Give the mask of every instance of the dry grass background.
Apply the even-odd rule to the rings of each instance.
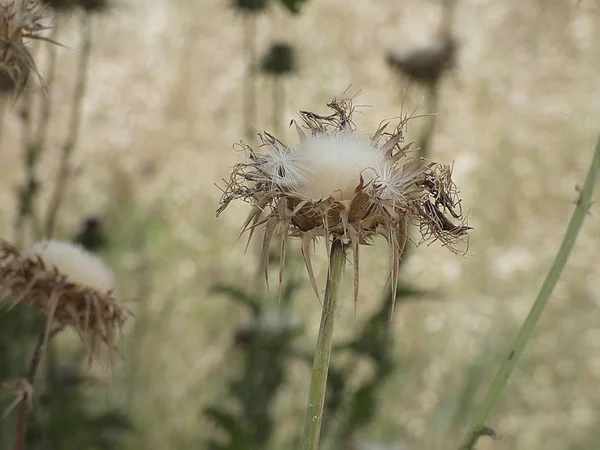
[[[107,392],[107,400],[133,410],[145,433],[130,448],[160,449],[177,448],[184,436],[201,436],[210,429],[198,413],[202,402],[219,396],[217,380],[210,376],[228,364],[231,329],[244,317],[231,303],[206,293],[214,280],[254,282],[259,258],[235,239],[247,209],[236,205],[217,220],[214,215],[221,192],[214,186],[240,158],[231,145],[243,138],[241,84],[245,72],[241,22],[222,0],[120,0],[115,10],[94,21],[94,44],[81,138],[74,159],[75,167],[59,227],[63,236],[71,234],[84,214],[106,213],[115,232],[110,256],[126,295],[140,298],[133,307],[144,325],[125,335],[126,358]],[[415,251],[403,272],[405,281],[441,294],[400,308],[395,316],[395,335],[411,365],[388,383],[377,422],[364,436],[381,440],[411,439],[417,448],[450,448],[461,429],[439,437],[445,426],[441,414],[462,389],[465,371],[475,359],[485,365],[484,389],[528,310],[557,249],[577,196],[575,185],[582,182],[600,126],[600,10],[594,1],[556,0],[459,0],[454,25],[461,42],[458,69],[442,85],[439,122],[432,149],[433,160],[452,164],[473,228],[469,255],[463,259],[434,244]],[[535,337],[490,423],[505,437],[499,442],[482,441],[481,449],[588,449],[600,422],[600,226],[593,210],[571,260],[545,314]],[[286,122],[300,109],[325,110],[325,103],[348,88],[363,91],[357,102],[372,105],[355,118],[360,129],[372,133],[381,120],[400,115],[403,86],[385,65],[384,52],[426,43],[434,31],[441,12],[437,1],[346,0],[310,0],[301,16],[293,19],[277,8],[259,21],[259,47],[265,50],[272,39],[287,39],[300,49],[301,73],[287,81]],[[355,318],[348,276],[336,326],[339,337],[352,332],[375,306],[387,277],[387,256],[383,245],[362,251],[361,298]],[[0,154],[0,235],[10,239],[15,208],[15,187],[23,177],[18,116],[8,113]],[[65,131],[61,125],[71,91],[67,83],[76,61],[77,34],[66,28],[59,38],[76,50],[60,50],[61,63],[53,96],[58,105],[50,146],[40,167],[42,205],[58,163],[58,148]],[[301,423],[309,372],[299,368],[293,372],[293,388],[278,403],[279,417],[290,418],[279,432],[284,434]],[[311,347],[318,325],[318,303],[307,286],[294,312],[308,327]],[[261,106],[257,129],[271,128],[269,80],[261,81]],[[404,97],[405,109],[421,105],[424,91],[410,85]],[[413,121],[407,138],[417,139],[420,123]],[[323,257],[315,269],[323,280]],[[294,143],[293,132],[286,130],[287,142]]]

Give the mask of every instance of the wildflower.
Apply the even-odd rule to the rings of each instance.
[[[116,295],[114,275],[101,260],[75,244],[58,241],[40,241],[25,251],[20,251],[4,241],[0,241],[0,303],[12,298],[14,304],[21,303],[38,310],[46,316],[49,324],[58,323],[61,327],[70,326],[77,332],[83,345],[92,357],[98,353],[99,347],[102,343],[108,348],[110,362],[115,346],[116,336],[130,314]]]
[[[358,297],[359,263],[359,246],[369,243],[374,236],[382,235],[388,243],[392,287],[396,290],[400,258],[406,242],[409,222],[419,226],[423,242],[437,241],[457,252],[456,244],[466,236],[469,229],[462,215],[456,187],[451,180],[451,167],[409,157],[408,151],[411,144],[404,145],[404,131],[408,118],[403,118],[392,133],[386,133],[388,123],[381,125],[370,139],[356,132],[351,116],[354,109],[350,101],[335,100],[327,105],[334,111],[331,115],[323,116],[304,111],[299,113],[308,134],[296,124],[300,142],[296,149],[290,148],[268,133],[258,134],[267,153],[259,153],[242,143],[247,153],[247,160],[236,165],[226,185],[217,216],[234,200],[241,199],[251,204],[252,208],[241,230],[249,232],[251,237],[258,225],[264,224],[263,248],[266,279],[270,244],[275,235],[281,235],[280,284],[285,262],[285,245],[288,237],[299,238],[306,267],[315,293],[319,296],[310,258],[310,245],[316,238],[324,237],[328,251],[333,241],[338,240],[352,250],[354,267],[354,302]]]

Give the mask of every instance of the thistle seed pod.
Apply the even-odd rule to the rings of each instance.
[[[20,251],[4,241],[0,241],[0,303],[11,300],[13,304],[22,303],[43,313],[50,322],[73,328],[79,336],[81,341],[91,358],[99,355],[100,346],[104,346],[108,352],[108,363],[112,361],[117,336],[130,314],[116,294],[114,274],[98,258],[76,245],[68,242],[54,241],[42,241],[25,251]]]
[[[47,27],[43,25],[44,15],[44,6],[36,0],[0,0],[0,91],[5,93],[10,92],[15,92],[17,96],[23,91],[30,77],[32,71],[41,79],[32,56],[24,43],[24,39],[45,39],[40,35]]]
[[[296,125],[300,141],[296,149],[290,148],[265,131],[259,135],[266,152],[260,153],[242,143],[247,155],[246,161],[236,165],[225,188],[217,216],[234,200],[240,199],[253,205],[250,213],[242,227],[242,232],[249,231],[250,238],[258,225],[264,224],[263,244],[265,275],[267,279],[269,249],[274,235],[281,236],[280,274],[284,271],[286,238],[299,238],[306,267],[315,293],[319,296],[310,258],[310,244],[318,238],[324,237],[328,252],[333,241],[340,240],[352,250],[354,267],[354,299],[358,298],[359,248],[379,235],[388,241],[391,280],[393,289],[397,286],[399,261],[407,239],[408,223],[415,223],[419,226],[423,242],[437,240],[456,252],[456,244],[465,238],[469,229],[461,213],[458,192],[451,178],[451,167],[409,157],[409,144],[404,144],[404,129],[408,118],[402,119],[393,132],[386,133],[387,123],[382,125],[370,139],[356,132],[351,116],[354,109],[350,101],[334,101],[327,105],[334,111],[331,115],[324,116],[304,111],[299,114],[308,133]]]
[[[403,53],[397,52],[390,52],[387,57],[387,61],[390,66],[411,79],[423,83],[428,84],[437,82],[443,73],[453,67],[455,63],[455,57],[457,46],[455,39],[448,35],[446,35],[426,46],[414,49]]]

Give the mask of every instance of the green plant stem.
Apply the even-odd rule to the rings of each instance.
[[[496,375],[483,402],[474,415],[474,419],[466,435],[462,450],[472,450],[480,436],[493,434],[493,430],[484,425],[497,400],[506,385],[526,346],[554,288],[558,281],[567,261],[591,204],[597,173],[600,166],[600,139],[599,137],[591,164],[589,168],[584,186],[580,193],[575,210],[572,216],[560,247],[553,264],[526,319],[521,328],[507,357],[503,362]]]
[[[318,448],[326,390],[327,379],[331,352],[335,315],[336,301],[343,268],[345,260],[345,250],[341,241],[335,240],[332,244],[329,263],[329,268],[320,326],[314,360],[302,441],[302,450],[317,450]]]
[[[245,80],[244,97],[245,97],[244,114],[244,118],[245,122],[244,126],[246,139],[250,141],[254,138],[255,132],[253,127],[256,125],[257,114],[256,105],[257,89],[256,85],[257,79],[256,75],[257,71],[257,45],[256,40],[257,14],[248,13],[244,15],[244,31],[245,51],[247,59],[247,72]]]
[[[281,119],[283,115],[284,106],[285,102],[284,79],[282,76],[273,76],[273,130],[276,136],[280,136],[282,132],[281,127]]]
[[[430,144],[434,134],[439,114],[439,79],[427,86],[427,109],[426,114],[429,115],[427,124],[419,139],[418,146],[418,158],[426,158],[429,156]]]

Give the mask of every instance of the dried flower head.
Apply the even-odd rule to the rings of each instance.
[[[294,47],[287,43],[283,42],[276,42],[271,45],[268,51],[264,56],[262,60],[261,68],[264,73],[274,76],[283,76],[291,74],[296,71],[296,60]]]
[[[458,46],[457,41],[450,33],[443,33],[440,37],[427,45],[404,52],[393,51],[388,53],[387,60],[389,66],[412,80],[426,84],[436,83],[445,72],[451,70],[455,65],[456,53]]]
[[[396,289],[400,257],[406,242],[408,223],[417,223],[424,242],[438,240],[456,252],[456,244],[465,237],[469,229],[462,215],[456,187],[451,178],[452,168],[408,156],[409,144],[404,145],[404,130],[409,117],[402,118],[393,133],[386,133],[388,123],[382,124],[370,140],[356,131],[350,117],[354,109],[350,101],[334,101],[327,105],[334,111],[331,115],[323,116],[303,110],[300,115],[308,135],[296,124],[300,142],[296,149],[289,148],[267,132],[259,134],[267,153],[259,153],[242,142],[248,160],[235,166],[224,190],[217,216],[234,200],[242,199],[253,206],[242,228],[252,234],[258,225],[264,224],[263,252],[266,277],[270,244],[275,235],[281,235],[280,282],[285,260],[285,244],[288,237],[300,237],[302,252],[313,288],[319,297],[308,248],[316,238],[324,237],[328,250],[333,240],[339,240],[352,249],[354,266],[354,300],[358,298],[359,245],[368,244],[375,235],[382,235],[388,242],[392,286]]]
[[[115,294],[115,277],[102,261],[75,244],[58,241],[40,241],[25,251],[20,251],[4,241],[0,241],[0,303],[12,298],[14,304],[23,303],[42,312],[50,323],[56,323],[61,326],[70,326],[77,332],[90,357],[97,356],[101,343],[106,346],[110,363],[114,351],[117,334],[130,314]]]
[[[0,0],[0,92],[16,92],[17,96],[21,93],[28,81],[32,71],[41,79],[32,56],[24,43],[24,39],[45,39],[40,35],[47,27],[43,25],[44,15],[44,7],[38,0]]]

